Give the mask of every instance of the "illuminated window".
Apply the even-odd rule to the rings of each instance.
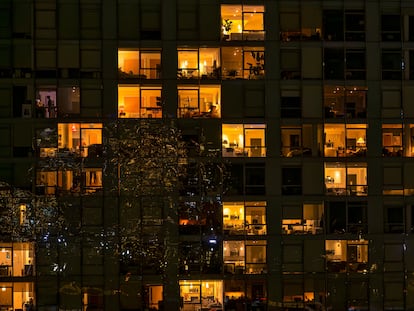
[[[264,30],[264,5],[221,5],[222,35],[222,40],[264,40],[265,31]]]
[[[343,118],[352,119],[357,118],[361,119],[366,118],[366,98],[367,88],[363,87],[353,86],[347,86],[346,88],[341,86],[324,86],[324,114],[325,118]]]
[[[323,233],[324,227],[324,218],[323,220],[324,207],[322,203],[305,203],[302,205],[284,205],[282,209],[282,234],[319,234]]]
[[[238,78],[249,79],[263,79],[265,74],[265,53],[263,47],[222,47],[222,77],[226,79],[234,79]]]
[[[325,136],[325,142],[324,153],[325,157],[359,157],[366,156],[367,145],[366,140],[366,132],[367,124],[325,124],[324,132]]]
[[[389,156],[393,157],[398,156],[403,156],[403,124],[382,124],[382,156]]]
[[[162,118],[162,108],[161,87],[156,87],[133,85],[118,85],[118,114],[119,118]]]
[[[223,241],[223,250],[224,272],[228,274],[259,274],[266,273],[267,268],[266,261],[266,241],[260,240],[248,240],[244,241]]]
[[[281,140],[282,156],[287,157],[310,156],[312,155],[312,148],[313,140],[312,129],[312,125],[304,125],[300,126],[281,126]]]
[[[102,123],[58,123],[58,156],[66,156],[75,155],[83,157],[98,157],[102,156]],[[45,150],[40,150],[41,156],[48,156],[54,152],[50,148]]]
[[[196,280],[179,280],[180,292],[180,296],[183,300],[183,310],[188,310],[203,309],[207,310],[216,309],[223,309],[223,281],[209,280],[198,281]]]
[[[36,192],[40,195],[73,194],[80,194],[78,193],[89,194],[94,193],[101,189],[102,189],[102,168],[85,168],[80,171],[69,170],[47,171],[41,170],[37,172],[36,179]]]
[[[222,124],[222,153],[223,157],[236,157],[240,156],[253,157],[266,157],[266,151],[265,132],[266,126],[263,124]]]
[[[367,167],[366,163],[345,163],[325,162],[325,182],[326,194],[331,195],[352,195],[363,196],[367,195],[368,188],[367,183]]]
[[[57,88],[52,86],[50,87],[45,86],[37,89],[36,94],[35,113],[37,118],[55,118],[59,116],[63,117],[73,115],[80,115],[80,88],[76,86],[70,87],[61,87]]]
[[[161,79],[161,52],[157,50],[138,50],[118,49],[118,70],[119,78],[125,79],[128,78],[153,79]]]
[[[343,272],[350,272],[367,273],[368,267],[368,241],[362,239],[360,240],[325,240],[326,261],[328,272],[334,273]]]
[[[34,245],[31,243],[6,243],[2,242],[4,243],[0,243],[0,262],[2,262],[1,266],[3,270],[0,269],[0,274],[4,276],[29,276],[33,275],[33,269],[34,259],[33,255],[34,249]]]
[[[221,93],[220,86],[214,85],[205,85],[201,86],[178,86],[178,110],[177,114],[179,118],[220,118],[221,114],[221,99],[220,97]]]
[[[251,235],[266,235],[266,206],[265,202],[223,202],[223,229],[225,234],[234,235],[242,235],[246,234]]]
[[[187,79],[191,78],[196,79],[200,78],[203,79],[216,79],[220,78],[220,50],[217,48],[201,48],[197,49],[179,49],[177,53],[178,53],[178,66],[177,77],[180,79]]]

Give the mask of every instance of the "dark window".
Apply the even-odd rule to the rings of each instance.
[[[400,41],[401,39],[401,16],[399,15],[382,15],[381,20],[381,33],[382,41]]]
[[[384,231],[387,233],[403,233],[404,231],[404,210],[403,206],[386,206],[385,209],[385,215],[386,219],[385,222]]]
[[[366,69],[365,50],[352,49],[348,49],[347,51],[346,49],[346,79],[349,80],[365,80],[366,73]]]
[[[281,100],[281,117],[284,118],[301,118],[302,113],[301,108],[301,99],[302,98],[294,96],[296,97],[282,97]]]
[[[265,168],[264,164],[247,164],[245,170],[245,194],[250,195],[254,195],[265,194]]]
[[[410,80],[414,80],[414,50],[410,50],[409,53],[409,78]]]
[[[327,233],[348,233],[359,234],[367,232],[367,202],[328,202],[327,217]]]
[[[282,194],[285,195],[298,195],[302,194],[302,172],[301,168],[295,167],[284,167],[286,168],[282,168]]]
[[[344,41],[344,19],[342,10],[328,10],[323,12],[323,32],[325,40],[334,41]]]
[[[327,229],[327,233],[345,233],[346,231],[346,206],[345,202],[329,202],[328,206],[327,217],[327,222],[328,220],[326,231]]]
[[[324,52],[324,71],[325,79],[344,79],[344,50],[342,49],[325,49]]]
[[[364,41],[365,39],[365,17],[364,12],[360,11],[362,12],[346,12],[345,15],[345,40],[348,41]]]
[[[347,232],[356,234],[363,233],[367,233],[367,202],[348,202],[347,207],[347,214],[348,218],[347,219],[348,224],[347,225]]]
[[[409,16],[409,36],[408,40],[410,41],[414,41],[414,16]]]
[[[384,49],[382,52],[382,79],[387,80],[400,80],[402,77],[402,62],[401,51],[396,49]]]

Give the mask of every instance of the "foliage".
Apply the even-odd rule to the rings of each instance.
[[[54,196],[42,196],[36,195],[29,191],[15,188],[4,182],[0,182],[0,230],[3,240],[9,240],[14,242],[23,241],[34,241],[40,237],[50,236],[53,233],[59,232],[64,227],[64,221],[60,211],[60,207],[57,200]]]

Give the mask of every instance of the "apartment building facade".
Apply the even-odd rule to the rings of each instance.
[[[29,190],[38,198],[57,198],[61,223],[31,238],[20,239],[2,234],[0,241],[0,310],[264,310],[413,310],[414,198],[414,4],[407,0],[68,0],[2,0],[0,8],[0,179],[14,187]],[[18,226],[33,226],[26,213],[33,205],[20,198],[15,205]],[[16,192],[6,186],[0,188],[3,197],[15,198]]]

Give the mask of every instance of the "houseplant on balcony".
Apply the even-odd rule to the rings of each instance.
[[[229,39],[230,31],[232,27],[232,21],[228,19],[224,19],[222,23],[223,38],[224,40],[228,40]]]

